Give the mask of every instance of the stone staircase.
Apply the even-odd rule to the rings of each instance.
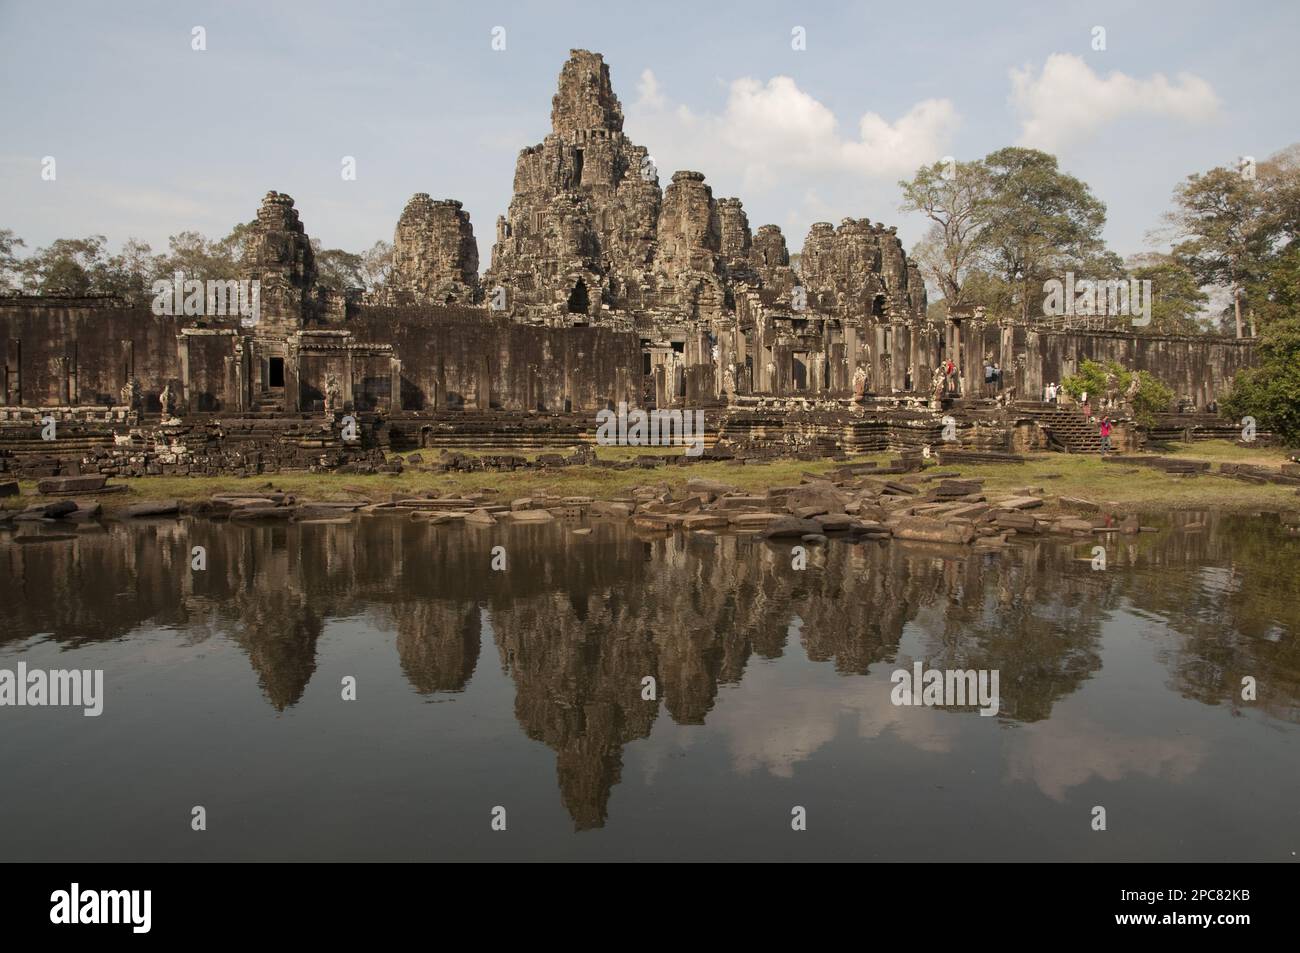
[[[1098,418],[1085,419],[1081,411],[1077,410],[1042,409],[1027,412],[1049,436],[1049,441],[1069,453],[1100,453],[1102,448],[1101,440],[1098,429]]]
[[[264,390],[253,395],[251,405],[251,410],[254,414],[263,415],[279,414],[283,412],[284,402],[283,390],[277,393],[268,390]]]

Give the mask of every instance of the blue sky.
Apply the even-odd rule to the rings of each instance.
[[[293,195],[309,233],[327,246],[358,251],[391,234],[402,207],[415,191],[462,200],[469,211],[486,268],[496,219],[508,205],[517,151],[544,138],[558,71],[571,47],[603,52],[626,115],[625,132],[653,154],[664,185],[676,168],[702,170],[717,196],[741,196],[753,227],[775,221],[797,251],[811,222],[863,216],[897,225],[908,248],[923,234],[922,222],[899,213],[897,180],[923,161],[976,158],[1011,143],[1048,147],[1109,206],[1107,239],[1121,255],[1141,251],[1183,176],[1248,155],[1264,157],[1300,139],[1292,97],[1300,84],[1300,3],[1215,3],[849,3],[498,3],[74,2],[61,4],[0,0],[0,222],[34,247],[58,238],[104,233],[114,247],[130,235],[164,250],[168,234],[193,227],[215,238],[251,215],[270,188]],[[40,179],[43,156],[56,158],[56,181]],[[343,156],[356,157],[356,181],[340,177]],[[190,49],[194,26],[206,29],[206,51]],[[505,27],[506,50],[491,48],[494,26]],[[791,49],[795,26],[806,32],[806,50]],[[1105,27],[1106,50],[1092,49],[1096,26]]]

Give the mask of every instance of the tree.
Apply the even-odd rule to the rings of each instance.
[[[1175,255],[1152,252],[1132,256],[1127,263],[1129,276],[1137,281],[1151,281],[1151,324],[1135,329],[1141,332],[1157,334],[1192,334],[1204,332],[1205,328],[1197,317],[1209,300],[1188,263]]]
[[[361,254],[360,276],[367,293],[374,296],[383,290],[391,274],[393,266],[393,249],[390,243],[379,239],[370,249]]]
[[[356,288],[364,288],[365,282],[362,272],[364,263],[362,255],[351,253],[338,249],[322,249],[318,240],[313,239],[312,243],[317,271],[317,285],[324,289],[343,292]]]
[[[1056,158],[1038,150],[1005,147],[976,162],[922,167],[912,180],[899,183],[904,192],[903,210],[921,212],[932,222],[929,231],[912,253],[928,277],[937,285],[953,310],[982,305],[995,313],[1018,312],[1024,320],[1041,304],[1043,282],[1072,269],[1081,276],[1105,280],[1125,275],[1121,260],[1106,249],[1100,233],[1105,223],[1105,207],[1083,182],[1059,170]]]
[[[1262,271],[1258,280],[1263,290],[1252,296],[1260,315],[1262,330],[1259,345],[1257,366],[1238,372],[1229,394],[1221,403],[1222,412],[1233,418],[1254,417],[1260,428],[1272,431],[1292,446],[1300,445],[1300,243],[1293,242],[1285,251],[1272,259]]]
[[[0,286],[0,290],[17,289],[21,287],[21,279],[20,260],[14,253],[15,248],[25,247],[24,241],[16,236],[11,229],[0,229]]]
[[[932,222],[926,237],[913,253],[923,271],[937,286],[951,311],[963,309],[967,303],[963,295],[963,285],[978,256],[978,237],[985,223],[982,215],[989,198],[990,175],[982,162],[938,163],[920,169],[911,181],[899,181],[905,197],[900,208],[906,212],[921,212]]]
[[[101,235],[78,239],[58,239],[24,259],[19,266],[24,290],[48,296],[62,296],[79,297],[100,293],[109,268],[106,252],[106,238]]]
[[[1173,390],[1147,371],[1129,371],[1115,361],[1097,362],[1084,359],[1075,375],[1068,376],[1061,381],[1061,388],[1077,400],[1086,392],[1091,401],[1105,395],[1112,386],[1121,394],[1126,394],[1136,373],[1138,380],[1138,387],[1132,399],[1134,418],[1140,425],[1149,427],[1154,424],[1156,415],[1168,411],[1174,398]]]
[[[1031,301],[1041,301],[1043,281],[1099,258],[1106,252],[1101,234],[1106,218],[1105,206],[1082,181],[1059,170],[1055,156],[1036,150],[1012,147],[993,152],[983,160],[990,177],[991,196],[981,217],[986,221],[979,238],[980,254],[989,270],[1016,288],[1021,318],[1028,320]]]
[[[1175,208],[1165,217],[1180,240],[1173,253],[1185,262],[1201,284],[1225,286],[1230,290],[1237,338],[1244,335],[1243,307],[1247,285],[1258,272],[1269,251],[1277,232],[1276,218],[1270,214],[1265,194],[1256,181],[1236,170],[1217,168],[1202,174],[1194,174],[1176,188],[1174,195]],[[1252,337],[1256,333],[1254,317],[1250,314]]]

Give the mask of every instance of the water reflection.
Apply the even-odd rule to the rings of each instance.
[[[319,643],[331,621],[356,620],[371,630],[394,632],[400,672],[421,696],[463,692],[487,660],[480,657],[485,639],[495,643],[498,664],[514,686],[514,716],[524,734],[553,750],[562,803],[579,831],[605,826],[628,744],[649,737],[661,713],[678,726],[710,724],[731,738],[733,770],[790,777],[797,763],[832,740],[846,718],[861,739],[893,734],[922,752],[950,753],[961,711],[894,708],[885,690],[865,690],[861,679],[922,658],[931,667],[1001,671],[1001,724],[1021,729],[1006,755],[1006,780],[1031,782],[1053,800],[1093,777],[1111,780],[1133,773],[1177,780],[1198,769],[1206,753],[1196,738],[1161,738],[1079,717],[1056,721],[1052,713],[1102,672],[1106,628],[1122,623],[1124,638],[1152,640],[1169,690],[1239,714],[1243,676],[1260,680],[1258,708],[1282,722],[1299,722],[1300,664],[1296,644],[1300,542],[1270,519],[1178,514],[1160,521],[1161,533],[1107,538],[1109,570],[1092,572],[1087,545],[1037,540],[991,555],[903,544],[834,544],[812,550],[807,571],[791,571],[788,546],[714,535],[644,539],[622,526],[598,522],[586,536],[563,524],[475,529],[376,517],[349,524],[249,525],[184,520],[81,527],[75,540],[17,545],[0,536],[5,587],[0,612],[0,653],[38,636],[68,648],[125,639],[142,626],[171,627],[193,644],[226,638],[244,652],[266,702],[281,713],[299,704],[317,672]],[[832,688],[799,691],[792,671],[772,664],[797,644],[805,658],[845,676]],[[720,692],[744,681],[748,690],[716,714]],[[495,545],[507,546],[508,571],[489,570]],[[207,548],[207,571],[190,571],[193,546]],[[657,698],[643,699],[644,677],[656,679]]]

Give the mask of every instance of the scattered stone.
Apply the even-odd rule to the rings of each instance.
[[[759,535],[765,538],[777,538],[797,536],[801,537],[808,534],[820,534],[821,525],[813,520],[806,520],[791,516],[783,516],[771,521]]]
[[[690,531],[696,531],[704,529],[718,529],[728,527],[729,519],[725,514],[709,513],[702,513],[687,516],[681,524],[684,529]]]
[[[909,517],[900,521],[893,529],[893,536],[898,539],[939,543],[968,544],[974,537],[974,530],[970,525],[946,523],[938,520],[922,517]]]
[[[91,492],[102,489],[105,485],[107,478],[100,474],[50,477],[38,481],[37,488],[39,493],[43,495],[59,495]]]
[[[513,521],[518,522],[536,523],[553,521],[555,517],[548,509],[523,509],[521,510],[512,510],[509,515]]]
[[[179,501],[144,501],[130,505],[124,511],[124,515],[129,518],[137,518],[179,515],[180,507]]]

